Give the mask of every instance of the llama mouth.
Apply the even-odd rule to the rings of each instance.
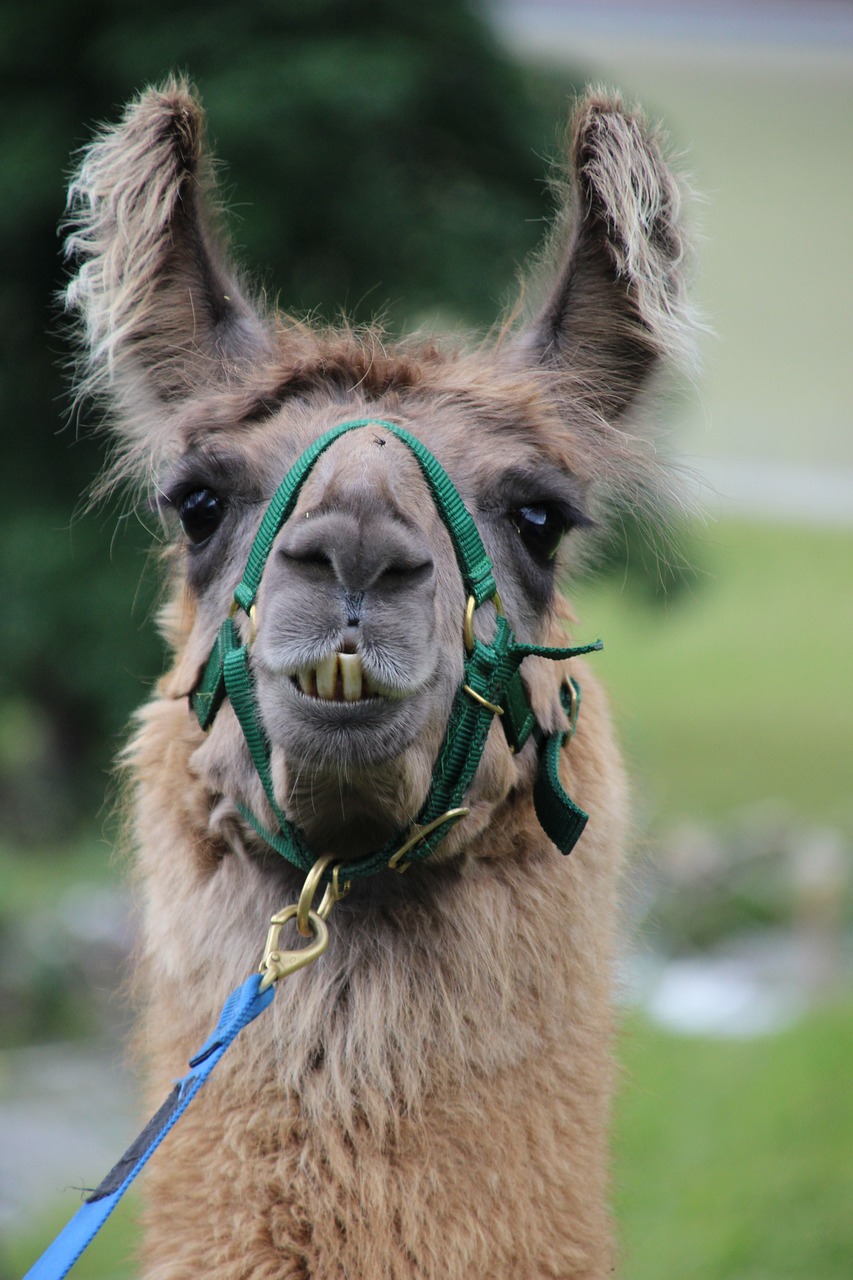
[[[363,667],[360,654],[336,652],[323,659],[314,666],[299,668],[291,679],[304,695],[323,701],[353,703],[362,702],[388,695],[386,690],[379,688],[371,679]]]

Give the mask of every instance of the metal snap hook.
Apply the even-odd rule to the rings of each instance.
[[[324,953],[328,946],[329,936],[327,925],[317,912],[309,909],[308,922],[315,941],[300,950],[280,950],[278,945],[282,927],[297,915],[298,904],[291,904],[272,916],[263,958],[258,969],[263,975],[260,987],[261,993],[275,982],[314,962]]]

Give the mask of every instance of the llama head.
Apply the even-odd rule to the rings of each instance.
[[[317,461],[275,541],[259,584],[251,658],[260,716],[270,742],[275,797],[317,850],[357,858],[412,821],[426,794],[462,671],[465,591],[451,540],[411,451],[381,422],[392,421],[423,442],[447,471],[476,522],[492,562],[506,613],[521,640],[542,643],[554,627],[560,543],[573,543],[608,489],[642,490],[645,468],[626,421],[662,359],[683,349],[686,333],[678,191],[652,131],[613,100],[593,94],[576,110],[571,141],[570,192],[549,253],[541,307],[491,345],[468,351],[415,341],[386,348],[380,332],[321,331],[269,312],[250,298],[222,252],[200,106],[184,85],[173,83],[142,95],[88,150],[72,186],[68,251],[76,265],[66,298],[80,318],[85,351],[81,388],[108,399],[117,439],[115,475],[146,484],[171,527],[175,592],[167,624],[177,663],[164,688],[175,696],[193,688],[239,581],[265,508],[294,461],[325,431],[353,418],[369,424],[340,437]],[[194,750],[191,766],[212,802],[269,811],[234,715],[226,708]],[[447,855],[486,825],[495,805],[530,774],[530,752],[513,756],[494,726],[469,796],[471,815],[442,847]],[[559,676],[532,657],[525,665],[525,680],[542,727],[560,726]]]

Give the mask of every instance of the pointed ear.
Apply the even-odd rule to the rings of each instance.
[[[119,424],[129,434],[143,432],[142,417],[194,392],[239,379],[241,366],[269,348],[264,322],[248,302],[223,257],[217,232],[210,163],[204,149],[204,118],[200,105],[184,83],[171,81],[159,90],[147,90],[128,107],[120,124],[101,133],[85,153],[70,187],[66,254],[75,267],[65,298],[68,310],[78,312],[85,356],[80,389],[85,394],[107,394],[119,412]]]
[[[570,374],[576,390],[593,411],[614,422],[629,408],[663,358],[682,358],[689,353],[691,328],[685,301],[684,246],[679,223],[681,196],[678,184],[663,159],[659,140],[638,114],[624,112],[619,100],[594,92],[578,106],[572,121],[568,196],[553,237],[545,304],[516,342],[516,359]]]

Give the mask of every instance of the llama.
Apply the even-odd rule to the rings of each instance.
[[[372,876],[354,876],[329,921],[325,955],[278,985],[270,1011],[245,1031],[155,1157],[146,1176],[143,1274],[150,1280],[603,1277],[615,1266],[608,1194],[612,950],[618,876],[628,828],[627,787],[604,696],[589,665],[565,656],[574,618],[556,590],[612,496],[646,492],[653,464],[627,426],[662,363],[685,348],[688,332],[678,188],[644,119],[597,90],[577,105],[571,129],[568,196],[540,270],[540,299],[476,348],[419,338],[388,344],[377,329],[328,331],[267,310],[243,286],[224,251],[199,101],[183,82],[144,92],[88,149],[71,187],[69,307],[78,314],[84,351],[80,387],[108,403],[116,446],[108,483],[145,485],[164,518],[169,594],[160,621],[174,661],[139,718],[125,758],[134,796],[136,880],[143,916],[137,978],[144,1013],[138,1043],[153,1107],[214,1024],[225,997],[257,964],[270,917],[302,894],[306,874],[279,853],[283,821],[343,892],[339,868],[366,866],[377,850],[411,834],[406,858]],[[471,653],[508,625],[525,655],[513,684],[540,727],[514,743],[492,706],[478,766],[426,859],[417,826]],[[486,548],[500,595],[473,611],[453,539],[409,440],[420,442],[448,473]],[[225,618],[247,661],[269,776],[251,755],[229,691],[206,716],[196,714]],[[251,611],[231,605],[265,510],[295,461],[330,429],[355,422],[318,455],[283,522],[274,527]],[[558,743],[554,773],[590,822],[567,860],[539,821],[535,792],[543,741]],[[581,689],[583,709],[571,729],[567,693]],[[535,650],[562,645],[561,661]]]

